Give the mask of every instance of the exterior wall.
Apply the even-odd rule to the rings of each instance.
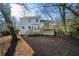
[[[39,34],[50,35],[54,35],[54,31],[52,30],[53,28],[53,24],[49,22],[48,22],[47,26],[44,22],[40,22],[40,19],[39,18],[37,23],[36,20],[36,18],[31,19],[33,18],[29,19],[30,18],[21,18],[20,21],[20,35],[30,35]],[[47,27],[47,31],[45,31],[46,28],[44,27]],[[30,27],[30,28],[29,29],[29,27]]]
[[[44,24],[42,34],[45,35],[54,35],[53,24],[54,23],[48,22],[44,22]]]
[[[26,35],[34,33],[36,33],[40,32],[40,28],[41,29],[43,25],[41,24],[39,18],[37,23],[36,21],[36,17],[35,19],[30,19],[26,18],[24,19],[20,19],[20,34],[22,35]],[[30,21],[29,22],[29,20],[30,20]],[[24,27],[24,28],[23,29],[23,27]],[[29,29],[29,27],[30,27],[30,28]]]

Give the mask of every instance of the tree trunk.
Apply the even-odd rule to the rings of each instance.
[[[66,16],[65,9],[63,6],[63,13],[62,20],[64,27],[65,35],[67,31],[66,26],[66,21],[65,14]]]
[[[0,8],[3,16],[4,16],[4,18],[7,24],[8,28],[10,31],[10,33],[13,39],[16,41],[17,37],[17,36],[14,29],[13,24],[11,20],[11,14],[10,13],[12,12],[8,11],[5,11],[5,9],[3,4],[0,4],[2,7]],[[6,7],[8,7],[8,6],[4,6]]]
[[[63,7],[58,6],[59,10],[62,20],[64,30],[64,34],[66,34],[67,30],[66,27],[66,23],[65,12],[65,8]]]
[[[11,11],[10,13],[10,9],[8,5],[9,4],[3,5],[5,4],[0,4],[0,9],[2,13],[2,15],[3,15],[6,22],[9,30],[10,30],[10,33],[12,37],[11,44],[6,53],[5,52],[5,56],[10,56],[14,55],[16,46],[17,46],[17,43],[18,39],[14,29],[13,24],[11,20],[11,14],[10,16]],[[7,8],[8,10],[6,10]],[[8,8],[9,8],[9,9],[8,9]]]

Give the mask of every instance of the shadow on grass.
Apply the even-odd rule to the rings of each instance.
[[[12,39],[11,41],[11,45],[10,46],[5,54],[5,56],[13,56],[15,52],[17,44],[17,43],[19,39]]]

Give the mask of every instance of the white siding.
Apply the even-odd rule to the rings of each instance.
[[[25,18],[27,19],[20,19],[20,34],[22,35],[26,35],[24,34],[29,35],[27,33],[29,30],[29,26],[30,26],[33,32],[37,32],[40,31],[40,22],[39,18],[37,23],[36,20],[37,19],[30,19],[30,21],[29,23],[29,19]],[[21,28],[24,26],[24,29]],[[38,31],[38,27],[39,25],[39,29]]]
[[[30,18],[29,19],[27,18],[21,18],[20,21],[20,34],[23,35],[28,35],[29,29],[29,25],[31,27],[32,33],[40,33],[45,34],[48,35],[46,34],[50,35],[54,35],[54,32],[52,31],[45,32],[43,33],[42,30],[44,26],[44,22],[41,23],[39,18],[37,23],[36,20],[36,18],[32,18],[34,19]],[[53,24],[51,22],[50,24],[50,28],[53,28]],[[29,20],[30,20],[30,21],[29,22]],[[23,29],[23,27],[24,27],[24,28]],[[38,29],[38,27],[39,27],[39,28]]]

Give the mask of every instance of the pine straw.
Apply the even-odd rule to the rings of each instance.
[[[25,42],[21,36],[18,36],[18,37],[20,40],[18,42],[15,53],[14,55],[17,56],[32,56],[34,53],[33,49],[29,46],[27,42]],[[11,36],[7,36],[0,38],[0,56],[3,51],[4,55],[5,53],[6,52],[10,45],[11,40]]]

